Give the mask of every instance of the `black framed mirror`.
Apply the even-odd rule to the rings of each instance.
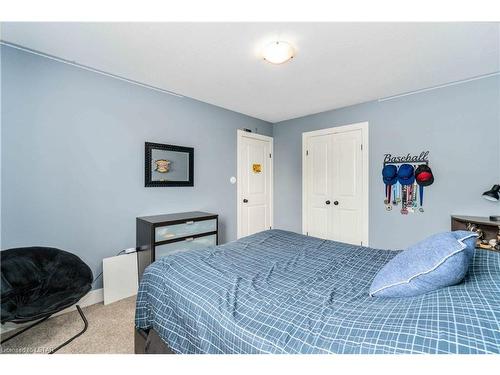
[[[193,175],[194,177],[194,148],[147,142],[145,144],[145,187],[190,186],[194,186]]]

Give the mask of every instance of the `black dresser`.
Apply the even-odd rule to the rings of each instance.
[[[172,214],[138,217],[136,220],[136,246],[141,250],[137,252],[138,260],[138,266],[139,278],[141,277],[146,267],[159,258],[179,252],[216,245],[218,244],[218,215],[204,212],[195,211]]]

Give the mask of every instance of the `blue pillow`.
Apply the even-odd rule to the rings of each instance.
[[[408,297],[422,294],[448,286],[454,285],[462,281],[466,274],[474,254],[477,234],[469,231],[453,231],[434,235],[408,248],[396,256],[390,261],[378,272],[373,281],[369,292],[370,296],[385,297]]]

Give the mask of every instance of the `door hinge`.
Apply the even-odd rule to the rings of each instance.
[[[272,158],[272,154],[270,152],[269,157]]]
[[[309,154],[309,151],[307,149],[306,151],[306,156],[310,155]]]
[[[361,241],[361,246],[363,246],[363,241]]]
[[[309,235],[307,231],[306,233],[307,237]]]
[[[363,150],[363,144],[361,144],[361,150]]]
[[[270,229],[272,229],[271,225],[269,228]]]

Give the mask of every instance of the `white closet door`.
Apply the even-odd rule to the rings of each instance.
[[[331,208],[332,186],[333,171],[332,164],[332,158],[333,154],[332,150],[333,142],[332,135],[324,135],[309,138],[308,143],[307,159],[308,182],[308,235],[316,237],[328,239],[331,237],[333,226],[333,217]]]
[[[363,200],[362,191],[362,153],[361,146],[362,138],[361,129],[352,131],[334,134],[332,151],[333,155],[332,171],[333,179],[332,177],[333,187],[332,191],[333,203],[332,209],[333,217],[333,224],[332,239],[342,242],[354,244],[361,244],[362,238],[362,222],[363,208],[362,204]]]
[[[363,153],[363,143],[368,139],[363,126],[346,126],[304,133],[304,146],[305,150],[303,175],[304,181],[303,207],[304,233],[311,236],[359,245],[367,245],[368,221],[368,189],[367,185],[368,173],[368,160]]]

